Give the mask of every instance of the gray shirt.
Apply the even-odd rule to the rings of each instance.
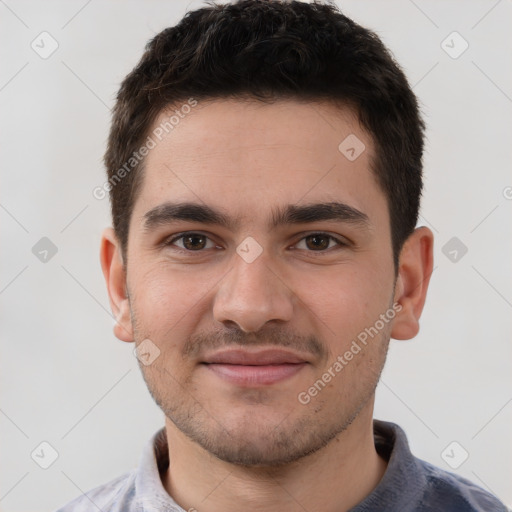
[[[374,420],[374,436],[376,449],[380,455],[388,461],[387,470],[377,487],[361,502],[349,512],[438,512],[443,511],[464,512],[474,511],[497,512],[507,512],[507,508],[495,497],[470,481],[450,472],[445,471],[415,457],[411,453],[405,433],[400,427],[392,423]],[[61,508],[57,512],[87,512],[99,509],[103,512],[186,512],[169,495],[163,487],[161,476],[170,465],[165,428],[156,432],[144,450],[138,468],[127,473],[78,497],[68,504]]]

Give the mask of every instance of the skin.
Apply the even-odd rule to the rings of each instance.
[[[432,267],[433,234],[427,227],[416,228],[401,250],[398,276],[394,271],[388,208],[384,194],[370,168],[374,145],[351,110],[324,103],[284,100],[271,104],[237,100],[203,101],[146,156],[143,185],[136,200],[130,224],[126,267],[114,231],[108,227],[102,237],[101,262],[117,324],[113,330],[119,339],[139,344],[148,338],[161,352],[151,364],[140,366],[152,396],[165,413],[171,467],[161,478],[166,491],[183,507],[212,512],[238,510],[257,511],[349,510],[374,490],[385,472],[386,462],[375,451],[372,423],[375,389],[385,361],[389,339],[410,339],[417,334]],[[300,371],[284,381],[247,388],[225,381],[201,363],[209,354],[226,347],[251,348],[285,347],[303,356],[308,362]],[[301,206],[335,201],[344,203],[368,216],[365,223],[342,220],[320,220],[268,227],[273,213],[287,205]],[[187,220],[175,220],[144,230],[146,212],[168,201],[206,204],[239,223],[228,227]],[[305,405],[298,400],[298,394],[309,389],[364,330],[395,304],[401,308],[370,342]],[[349,134],[355,134],[367,147],[355,161],[349,161],[337,148]],[[250,264],[235,250],[250,235],[263,250]],[[200,233],[192,242],[174,238],[184,232]]]

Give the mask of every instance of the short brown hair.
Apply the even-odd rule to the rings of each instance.
[[[372,167],[377,180],[386,196],[390,217],[395,270],[402,245],[417,223],[422,185],[422,163],[424,124],[419,113],[417,101],[403,73],[381,41],[373,32],[360,26],[342,14],[334,4],[279,0],[241,0],[234,3],[218,5],[209,2],[207,7],[188,12],[176,26],[165,29],[149,41],[140,62],[122,82],[113,111],[112,124],[105,156],[114,229],[119,240],[125,263],[130,219],[143,176],[143,159],[130,160],[143,144],[157,115],[169,106],[187,102],[192,97],[196,101],[228,98],[272,101],[281,99],[324,100],[353,107],[362,125],[372,136],[377,151]]]

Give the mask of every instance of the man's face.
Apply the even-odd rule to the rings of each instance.
[[[326,104],[283,101],[273,104],[222,100],[200,104],[147,155],[143,183],[132,214],[128,244],[127,282],[135,343],[149,339],[161,352],[151,364],[140,366],[153,398],[179,430],[224,461],[253,465],[286,463],[318,450],[349,425],[358,414],[371,414],[374,392],[385,358],[393,320],[376,322],[393,307],[395,281],[388,210],[385,197],[369,167],[375,146],[349,109],[341,110]],[[340,152],[339,146],[349,135],[357,137],[367,147],[354,161],[351,149]],[[357,338],[363,332],[372,332],[364,345]],[[169,117],[169,112],[157,119],[153,128]],[[350,350],[353,358],[343,357]],[[198,206],[182,208],[185,203]]]

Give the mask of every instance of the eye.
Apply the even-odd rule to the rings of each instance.
[[[165,243],[166,246],[173,246],[180,250],[187,252],[200,252],[206,249],[211,249],[217,246],[207,235],[195,232],[187,232],[174,236]],[[326,233],[312,233],[302,238],[295,246],[295,248],[312,252],[325,252],[335,247],[341,247],[349,245],[338,238]]]
[[[172,245],[176,246],[181,249],[188,251],[194,252],[198,252],[204,249],[208,249],[212,248],[216,246],[206,235],[199,233],[188,232],[188,233],[181,234],[169,240],[165,245]]]
[[[299,242],[295,247],[301,249],[317,252],[325,251],[333,247],[338,246],[346,246],[347,244],[336,238],[332,236],[325,233],[313,233],[302,238]]]

